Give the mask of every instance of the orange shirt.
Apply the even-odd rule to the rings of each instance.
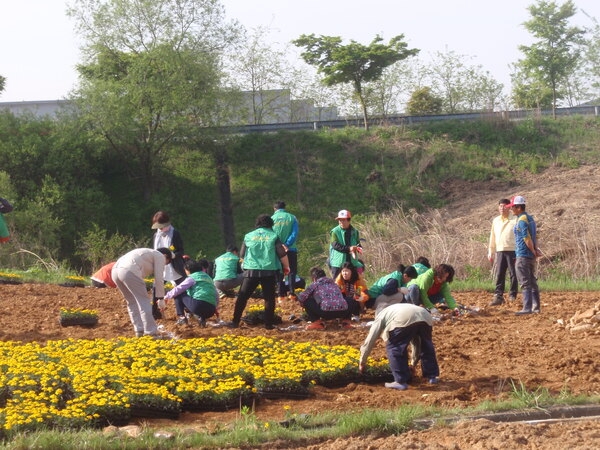
[[[353,295],[356,301],[363,303],[369,300],[368,289],[364,279],[360,274],[357,281],[353,285],[346,282],[343,278],[341,272],[337,277],[335,281],[345,297]],[[346,286],[349,285],[350,289]],[[347,292],[352,291],[354,292]]]
[[[115,263],[116,262],[112,262],[102,267],[95,273],[91,277],[91,279],[103,283],[108,286],[114,288],[118,286],[113,282],[112,277],[112,269]]]

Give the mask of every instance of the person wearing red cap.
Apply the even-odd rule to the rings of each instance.
[[[351,262],[353,266],[357,268],[358,272],[362,273],[364,269],[364,265],[357,257],[362,251],[359,234],[358,230],[351,226],[351,213],[347,210],[340,210],[336,218],[338,225],[330,231],[330,242],[329,263],[333,279],[337,278],[344,262]]]
[[[518,280],[521,287],[523,299],[523,309],[515,314],[519,315],[535,313],[540,313],[540,300],[539,289],[535,273],[535,267],[536,259],[540,253],[537,246],[537,230],[535,221],[532,216],[525,212],[526,202],[524,196],[513,196],[508,206],[517,218],[516,224],[514,228],[515,242],[516,246],[515,250],[516,258],[515,267]]]

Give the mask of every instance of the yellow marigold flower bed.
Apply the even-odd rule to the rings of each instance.
[[[174,418],[181,410],[224,409],[250,403],[253,396],[274,392],[294,398],[304,395],[311,384],[346,383],[358,379],[358,349],[347,346],[327,346],[314,343],[296,343],[265,337],[250,337],[223,335],[219,337],[169,341],[140,338],[50,341],[45,344],[35,343],[0,342],[0,428],[6,433],[35,429],[41,426],[70,427],[125,422],[133,415],[165,414]],[[370,360],[371,370],[384,374],[390,372],[386,360]]]

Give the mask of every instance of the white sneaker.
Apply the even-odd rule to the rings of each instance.
[[[385,387],[390,389],[401,390],[406,390],[408,389],[408,385],[403,383],[399,383],[394,381],[394,382],[385,383]]]

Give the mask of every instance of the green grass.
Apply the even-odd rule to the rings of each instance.
[[[442,425],[457,417],[467,417],[487,412],[502,412],[535,408],[542,409],[554,406],[593,404],[600,402],[600,397],[573,396],[566,389],[554,397],[546,388],[528,389],[523,383],[510,381],[512,388],[509,399],[496,401],[485,401],[476,407],[447,409],[414,405],[407,405],[391,410],[367,410],[345,413],[325,413],[312,416],[291,414],[280,422],[265,422],[258,419],[252,410],[243,407],[237,420],[231,424],[224,424],[218,429],[193,432],[180,428],[160,427],[161,431],[173,433],[173,439],[154,436],[157,429],[142,427],[142,435],[134,439],[91,429],[70,432],[49,430],[40,432],[19,434],[13,439],[0,445],[0,449],[17,450],[35,448],[73,450],[78,449],[110,450],[167,449],[196,448],[211,449],[235,447],[251,448],[266,445],[270,442],[284,442],[290,446],[315,445],[325,440],[357,436],[382,437],[401,434],[415,427],[415,421],[430,420]]]

